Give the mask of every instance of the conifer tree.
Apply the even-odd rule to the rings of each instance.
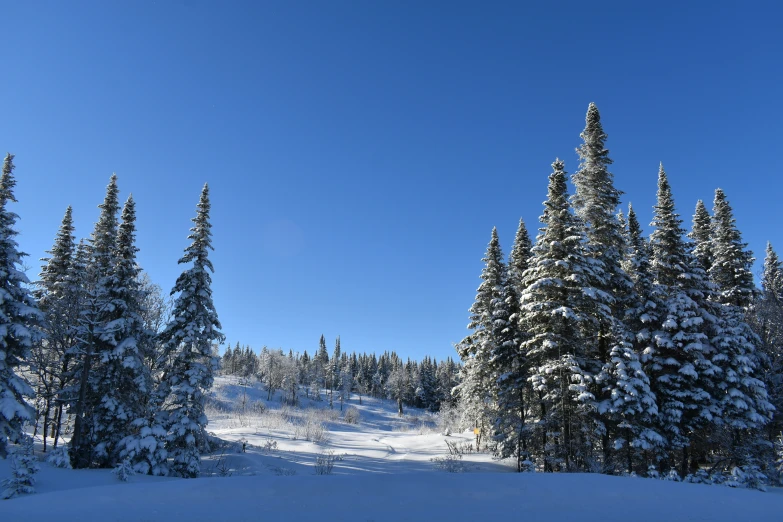
[[[27,362],[33,344],[39,342],[42,334],[38,327],[43,320],[43,316],[26,286],[30,283],[21,268],[21,260],[26,254],[18,250],[15,226],[18,216],[9,209],[9,204],[16,201],[13,190],[15,186],[13,157],[10,153],[5,156],[0,179],[0,457],[6,458],[8,443],[21,443],[24,437],[23,428],[24,423],[32,421],[35,411],[25,400],[25,396],[32,396],[33,391],[29,385],[18,373],[20,366]]]
[[[521,218],[509,259],[508,276],[504,289],[502,306],[496,307],[495,311],[498,342],[491,361],[493,374],[497,376],[497,405],[494,423],[496,450],[496,454],[502,458],[514,456],[517,464],[517,471],[522,471],[529,456],[528,446],[529,430],[527,412],[530,387],[528,380],[531,371],[520,345],[525,337],[520,325],[521,317],[519,305],[520,294],[524,288],[523,276],[528,267],[532,247],[524,221]]]
[[[759,428],[768,422],[772,409],[764,384],[757,376],[760,372],[760,366],[756,352],[756,346],[760,341],[745,320],[745,311],[750,305],[756,291],[751,270],[753,260],[752,253],[746,249],[747,245],[743,243],[729,203],[722,189],[716,189],[714,204],[711,249],[714,259],[709,271],[710,279],[716,286],[715,300],[720,303],[717,326],[718,330],[712,341],[718,351],[712,360],[723,372],[718,384],[718,398],[722,412],[722,420],[735,429]]]
[[[532,243],[527,229],[523,219],[520,219],[513,246],[509,256],[508,269],[508,277],[509,281],[519,294],[523,287],[523,275],[528,267],[531,255]]]
[[[653,231],[650,241],[652,255],[650,268],[653,279],[653,296],[660,313],[653,336],[654,343],[649,346],[644,355],[645,371],[650,379],[652,390],[658,398],[659,426],[671,449],[682,449],[681,475],[687,474],[689,457],[688,450],[692,435],[710,421],[717,412],[710,393],[718,370],[710,361],[712,350],[705,332],[712,318],[703,305],[706,298],[707,285],[701,265],[690,253],[683,239],[684,233],[679,216],[675,211],[674,202],[666,173],[661,165],[659,172],[657,202],[654,208]]]
[[[593,294],[594,301],[593,312],[595,323],[596,357],[607,370],[617,365],[615,353],[617,346],[623,346],[632,339],[631,333],[625,331],[623,319],[632,296],[633,284],[622,266],[627,247],[625,243],[625,231],[616,214],[621,193],[614,185],[614,176],[608,169],[612,163],[605,145],[607,136],[603,129],[597,107],[592,102],[588,108],[585,128],[580,135],[584,142],[577,150],[580,160],[579,168],[573,177],[575,192],[571,199],[575,213],[581,219],[587,238],[587,255],[601,263],[594,267],[592,285],[600,292]],[[592,419],[601,438],[604,462],[609,459],[612,448],[608,428],[599,414]],[[591,392],[597,396],[625,383],[607,383],[605,379],[619,378],[620,374],[611,371],[603,376],[602,390],[595,386]],[[606,405],[607,397],[601,401]]]
[[[115,467],[119,462],[120,442],[134,432],[132,424],[144,416],[145,399],[151,392],[151,380],[146,370],[140,350],[145,332],[140,314],[143,297],[138,278],[141,271],[136,261],[135,230],[135,204],[131,195],[124,205],[114,247],[111,271],[105,285],[106,297],[110,303],[101,335],[101,346],[100,361],[94,372],[94,392],[99,398],[94,411],[95,432],[98,443],[95,448],[96,454],[105,467]]]
[[[753,322],[754,331],[759,335],[760,343],[759,349],[764,363],[761,368],[765,385],[770,401],[775,408],[771,421],[767,427],[769,440],[774,439],[776,434],[781,433],[783,426],[783,264],[770,243],[767,243],[766,252],[761,280],[762,290],[754,306],[753,312],[749,317]]]
[[[538,448],[546,469],[551,471],[556,466],[566,469],[572,468],[586,441],[580,441],[584,407],[592,407],[596,397],[588,390],[601,366],[591,353],[593,345],[585,334],[594,330],[596,326],[593,297],[601,293],[591,285],[596,276],[594,269],[601,263],[587,258],[584,253],[585,236],[580,220],[570,212],[563,161],[557,160],[552,164],[553,171],[549,178],[549,187],[543,215],[540,219],[543,225],[533,248],[529,267],[524,275],[525,287],[521,295],[522,327],[529,337],[522,343],[522,352],[526,354],[531,368],[530,382],[537,401],[539,420],[537,424],[541,439]]]
[[[71,441],[71,461],[75,469],[96,465],[109,466],[110,462],[104,446],[99,447],[98,434],[104,429],[95,413],[102,400],[102,394],[107,384],[96,378],[96,369],[101,366],[113,347],[110,340],[113,316],[113,304],[109,292],[112,282],[112,273],[115,263],[117,231],[117,214],[119,210],[117,176],[112,174],[102,205],[99,219],[96,223],[89,244],[81,254],[89,256],[82,279],[84,304],[77,327],[78,344],[74,352],[78,364],[73,369],[77,380],[76,385],[78,391],[70,396],[74,417],[74,429]]]
[[[467,421],[479,429],[486,430],[491,417],[491,411],[495,389],[495,376],[491,367],[491,361],[500,340],[496,337],[508,322],[508,313],[500,312],[504,317],[495,317],[504,304],[504,289],[507,268],[504,263],[497,230],[493,227],[490,242],[483,260],[485,264],[481,274],[482,283],[478,287],[475,300],[470,309],[470,322],[468,326],[472,331],[458,346],[458,351],[464,363],[462,381],[459,386],[459,393],[463,407],[462,411]],[[496,324],[496,320],[503,324]]]
[[[604,366],[600,379],[603,385],[602,396],[598,411],[607,421],[610,437],[614,449],[621,449],[627,472],[633,471],[634,460],[640,452],[662,447],[664,441],[654,429],[654,421],[658,413],[656,399],[650,388],[650,383],[641,363],[641,355],[647,348],[652,339],[650,328],[656,317],[656,304],[653,300],[649,269],[648,248],[633,207],[629,204],[627,223],[627,256],[623,263],[629,276],[634,283],[634,288],[627,303],[625,325],[615,331],[615,343],[610,354],[610,359]],[[611,463],[604,464],[611,470]]]
[[[740,307],[748,306],[753,297],[755,289],[751,269],[754,259],[752,253],[747,248],[747,244],[742,242],[741,235],[737,228],[732,209],[722,189],[717,189],[715,193],[711,241],[711,249],[713,260],[708,272],[711,280],[718,286],[718,302],[730,304]]]
[[[209,189],[205,183],[197,208],[197,212],[189,239],[193,242],[185,250],[184,256],[179,260],[180,264],[193,263],[178,278],[171,294],[177,294],[171,320],[160,336],[172,362],[167,372],[166,383],[169,394],[165,404],[168,415],[168,454],[173,457],[172,472],[176,475],[184,477],[198,477],[201,449],[208,447],[205,430],[207,418],[204,412],[205,394],[211,386],[217,364],[212,352],[212,342],[223,342],[224,336],[220,331],[221,326],[212,299],[211,278],[210,273],[215,271],[207,255],[212,248],[211,235]]]
[[[615,324],[613,318],[619,321],[623,318],[625,302],[633,285],[621,265],[626,247],[623,229],[616,214],[622,192],[614,187],[614,177],[608,167],[613,163],[605,146],[607,136],[603,129],[599,112],[595,104],[591,103],[588,108],[585,128],[580,135],[584,142],[577,150],[580,160],[579,168],[571,178],[576,189],[571,199],[574,211],[582,221],[589,244],[588,255],[602,262],[603,272],[596,271],[595,286],[601,290],[605,296],[611,296],[611,314],[598,315],[598,345],[599,355],[605,362],[613,335],[612,330],[621,327]]]
[[[712,223],[711,218],[702,200],[698,200],[693,218],[692,229],[689,236],[693,243],[693,254],[699,261],[702,267],[705,272],[710,270],[713,263],[713,259],[711,246],[712,228]]]
[[[46,338],[35,345],[33,351],[34,365],[41,388],[39,392],[39,397],[43,391],[44,407],[43,429],[46,434],[52,426],[50,436],[55,438],[56,446],[62,415],[62,402],[55,400],[69,382],[68,374],[70,358],[69,353],[76,345],[75,328],[79,318],[79,289],[75,282],[74,266],[76,250],[72,212],[70,205],[66,210],[52,249],[46,252],[51,256],[40,260],[44,262],[33,294],[37,299],[41,310],[44,314],[43,328]],[[47,437],[43,437],[43,448],[46,452]]]

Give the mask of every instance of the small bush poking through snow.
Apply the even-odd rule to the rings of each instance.
[[[474,449],[472,443],[465,441],[449,441],[445,441],[445,442],[451,455],[459,456],[461,457],[465,454],[473,453]]]
[[[70,469],[72,468],[69,454],[67,446],[62,445],[55,449],[50,452],[46,460],[47,463],[54,467],[66,469]]]
[[[316,456],[315,467],[316,475],[328,475],[332,474],[335,462],[340,458],[331,450],[328,450]]]
[[[276,451],[278,446],[276,441],[274,439],[268,438],[264,443],[261,448],[263,453],[268,454],[273,452]]]
[[[119,480],[123,482],[127,482],[135,473],[133,467],[128,459],[122,461],[114,468],[112,472]]]
[[[322,410],[311,409],[307,411],[306,415],[301,424],[297,424],[294,429],[293,439],[303,439],[315,443],[326,442],[328,437],[326,428],[321,419],[323,417]]]
[[[656,479],[660,478],[660,475],[655,466],[656,465],[650,465],[649,467],[648,465],[647,477],[649,478]]]
[[[2,495],[2,499],[9,499],[22,494],[29,494],[34,493],[35,475],[40,469],[34,456],[33,441],[31,437],[27,437],[19,446],[9,448],[8,457],[12,474],[11,478],[3,480],[2,484],[4,489]]]
[[[437,469],[451,473],[461,473],[466,471],[466,467],[462,460],[462,455],[457,455],[449,454],[442,457],[435,457],[431,459]]]
[[[359,410],[353,406],[349,406],[344,413],[344,421],[349,424],[356,424],[359,422],[360,416]]]
[[[445,441],[449,452],[450,453],[442,457],[435,457],[431,459],[437,469],[453,473],[460,473],[466,471],[466,467],[462,460],[464,453],[470,453],[474,450],[472,444],[466,442],[454,441]]]

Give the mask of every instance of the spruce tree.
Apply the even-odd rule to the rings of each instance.
[[[713,218],[711,248],[714,259],[709,271],[710,279],[716,286],[715,300],[720,304],[718,316],[717,331],[712,340],[718,352],[712,360],[722,371],[722,376],[718,383],[718,398],[722,412],[722,420],[735,429],[759,428],[768,422],[772,411],[764,384],[760,379],[760,366],[755,348],[761,341],[751,329],[745,318],[745,313],[754,298],[755,287],[751,270],[753,259],[737,228],[731,207],[723,191],[719,188],[715,194]]]
[[[692,229],[689,236],[693,243],[693,254],[699,261],[702,267],[705,272],[710,270],[713,263],[712,248],[711,249],[712,225],[711,218],[702,200],[698,200],[693,218]]]
[[[21,269],[21,261],[26,254],[18,250],[15,226],[18,216],[9,209],[9,204],[16,201],[13,190],[15,186],[13,156],[9,152],[4,160],[0,182],[0,457],[6,458],[8,442],[18,444],[24,440],[23,425],[34,419],[35,410],[26,402],[25,397],[33,394],[31,387],[18,373],[20,367],[27,362],[33,344],[39,342],[42,336],[39,326],[44,318],[27,288],[29,281]]]
[[[755,289],[751,269],[754,259],[752,253],[747,248],[747,244],[742,242],[741,234],[737,228],[732,209],[722,189],[717,189],[715,193],[711,241],[711,248],[713,260],[708,272],[711,280],[718,286],[718,301],[740,307],[747,307],[752,300]]]
[[[47,253],[50,257],[41,258],[43,264],[33,295],[37,298],[39,306],[45,317],[43,324],[45,339],[34,347],[33,354],[37,376],[43,388],[44,410],[43,428],[45,433],[49,432],[50,425],[54,427],[50,434],[57,445],[62,413],[62,402],[55,400],[69,382],[70,351],[77,345],[74,326],[78,323],[80,309],[79,304],[80,289],[75,283],[74,265],[76,250],[72,212],[70,205],[66,211],[52,247]],[[46,452],[47,437],[43,437],[43,448]]]
[[[532,247],[524,221],[520,220],[513,247],[509,257],[508,276],[504,289],[502,306],[497,306],[495,310],[499,338],[491,361],[493,372],[497,377],[497,405],[494,423],[496,454],[501,458],[514,457],[517,464],[517,471],[522,471],[529,456],[528,447],[529,430],[527,413],[530,388],[528,380],[530,369],[520,345],[525,337],[520,325],[521,317],[519,305],[520,295],[524,287],[523,276],[528,267]]]
[[[167,371],[166,383],[169,394],[166,403],[168,418],[168,454],[173,457],[172,471],[175,475],[185,477],[197,477],[200,473],[200,449],[208,447],[205,430],[207,418],[204,412],[206,393],[211,386],[217,363],[212,353],[212,342],[223,342],[224,336],[220,331],[221,326],[213,303],[210,272],[215,272],[207,253],[212,250],[211,235],[209,190],[206,184],[201,193],[194,224],[188,237],[192,242],[185,250],[184,256],[179,260],[180,264],[193,263],[178,278],[172,292],[176,296],[171,320],[160,336],[172,365]]]
[[[71,439],[71,462],[76,469],[95,465],[111,466],[110,457],[98,437],[105,428],[97,411],[101,404],[107,383],[101,382],[99,369],[113,348],[111,340],[112,321],[115,317],[110,291],[112,283],[112,273],[115,263],[119,205],[116,175],[112,175],[103,202],[99,207],[101,211],[88,244],[82,253],[88,257],[83,276],[80,281],[83,286],[83,307],[76,330],[79,344],[74,351],[77,361],[74,370],[77,392],[69,396],[75,418],[73,435]]]
[[[624,228],[618,218],[617,213],[621,192],[614,185],[614,177],[608,167],[613,163],[605,146],[607,136],[603,129],[597,107],[592,102],[588,108],[585,128],[580,135],[584,142],[577,150],[580,160],[579,168],[572,178],[575,190],[571,200],[576,215],[581,219],[587,238],[587,255],[601,263],[594,266],[592,286],[599,291],[594,294],[593,315],[596,322],[594,336],[596,340],[596,358],[607,368],[614,366],[612,351],[633,337],[624,328],[623,320],[634,285],[622,267],[626,249]],[[600,435],[604,461],[609,460],[612,448],[610,428],[599,415],[595,415],[594,421],[596,434]],[[603,380],[600,390],[597,386],[591,390],[596,396],[603,395],[615,386],[624,386],[623,382],[611,384]],[[609,373],[601,379],[612,379]]]
[[[528,262],[531,255],[532,243],[527,229],[523,219],[520,219],[513,246],[509,256],[508,269],[508,277],[509,281],[519,294],[523,288],[523,275],[528,267]]]
[[[634,289],[627,304],[624,328],[615,331],[615,343],[610,354],[610,361],[605,364],[600,379],[603,385],[602,398],[597,411],[608,421],[613,447],[621,451],[626,470],[630,473],[640,453],[661,447],[664,442],[653,427],[658,413],[656,399],[650,388],[650,383],[641,363],[641,355],[653,340],[650,329],[657,316],[656,304],[653,300],[649,269],[648,248],[633,207],[629,204],[627,223],[628,249],[624,265],[629,276],[634,283]]]
[[[571,199],[574,211],[581,220],[588,240],[590,256],[601,261],[604,272],[596,272],[595,284],[605,295],[612,296],[611,314],[597,317],[599,324],[599,355],[605,357],[612,339],[613,317],[618,320],[622,319],[624,303],[633,285],[621,265],[626,247],[623,227],[616,216],[622,192],[614,187],[614,177],[608,168],[613,162],[605,145],[607,135],[603,130],[599,112],[595,104],[591,103],[588,108],[585,128],[580,135],[584,142],[577,150],[580,160],[579,168],[571,178],[576,190]]]
[[[601,269],[600,263],[585,256],[585,235],[579,218],[571,213],[568,200],[564,163],[557,159],[552,165],[553,171],[549,178],[548,194],[543,214],[540,219],[543,225],[533,248],[529,266],[524,275],[525,287],[521,295],[522,328],[529,336],[522,344],[522,352],[526,354],[531,370],[530,382],[536,397],[539,418],[536,424],[540,440],[537,451],[544,461],[544,467],[551,472],[556,466],[566,470],[584,464],[584,450],[588,442],[582,439],[586,410],[594,407],[595,395],[589,390],[601,366],[594,356],[594,346],[589,337],[597,326],[594,313],[594,298],[601,292],[592,286],[596,268]]]
[[[483,260],[485,264],[481,274],[482,281],[478,288],[474,302],[470,309],[470,322],[468,328],[473,331],[456,347],[464,363],[462,381],[459,386],[459,392],[463,414],[468,422],[481,430],[486,430],[491,418],[491,410],[494,406],[495,376],[491,363],[499,342],[498,336],[508,321],[508,314],[497,310],[504,306],[504,288],[507,268],[504,263],[497,230],[493,227],[490,242]],[[499,312],[503,317],[496,317]]]
[[[763,378],[770,401],[775,408],[771,421],[767,426],[768,439],[772,440],[783,428],[783,264],[770,243],[767,243],[766,252],[761,280],[762,290],[749,317],[753,322],[753,328],[759,336],[761,342],[759,349],[761,353]]]
[[[652,337],[654,341],[645,352],[643,359],[653,392],[658,398],[659,429],[666,438],[670,449],[682,450],[681,475],[687,474],[689,457],[688,450],[693,434],[709,423],[717,412],[710,393],[718,370],[710,361],[712,351],[706,332],[712,317],[703,305],[708,287],[700,264],[689,252],[688,245],[683,241],[684,233],[679,216],[676,212],[668,178],[661,164],[659,171],[657,201],[654,207],[653,230],[650,241],[652,255],[650,271],[653,277],[653,297],[660,312]]]

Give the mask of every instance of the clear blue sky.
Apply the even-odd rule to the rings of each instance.
[[[290,1],[218,2],[168,1],[6,2],[2,9],[0,149],[17,154],[19,240],[35,280],[43,252],[50,247],[66,207],[73,204],[78,237],[89,236],[112,171],[117,173],[123,201],[131,191],[137,201],[139,261],[153,279],[168,291],[183,268],[178,265],[202,184],[210,182],[215,253],[214,298],[228,341],[313,352],[322,332],[331,346],[339,333],[344,351],[395,351],[410,357],[454,355],[452,344],[463,337],[492,226],[497,226],[507,254],[520,216],[535,236],[551,163],[559,155],[573,173],[588,102],[595,101],[601,111],[617,185],[634,204],[643,224],[650,223],[659,160],[665,162],[679,211],[689,226],[696,199],[703,198],[711,209],[714,189],[722,186],[732,203],[740,229],[759,259],[768,239],[783,252],[780,123],[783,119],[781,9],[773,2],[536,2],[438,2]]]

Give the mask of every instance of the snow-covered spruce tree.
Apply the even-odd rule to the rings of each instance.
[[[34,486],[36,481],[34,476],[40,469],[34,454],[33,438],[25,435],[22,438],[17,446],[11,448],[9,457],[11,473],[11,477],[2,481],[3,490],[1,495],[3,499],[9,499],[24,494],[30,494],[35,492]]]
[[[648,248],[633,207],[629,205],[627,224],[628,244],[627,255],[624,261],[625,268],[634,285],[634,291],[627,303],[625,327],[615,331],[615,343],[610,354],[610,360],[602,369],[601,380],[604,385],[603,394],[598,409],[602,416],[606,417],[612,427],[612,442],[614,449],[621,450],[619,457],[628,473],[634,471],[634,462],[639,462],[645,452],[659,449],[663,444],[663,440],[653,427],[657,416],[657,403],[640,360],[640,355],[652,341],[650,328],[657,316],[657,306],[653,299],[649,268]]]
[[[596,301],[593,307],[595,330],[591,336],[596,338],[597,357],[602,364],[614,367],[612,352],[617,342],[623,343],[632,336],[624,330],[623,319],[628,302],[632,297],[633,283],[621,266],[626,248],[624,230],[617,216],[621,191],[614,186],[613,174],[608,169],[612,163],[605,145],[607,136],[603,129],[599,112],[595,104],[591,102],[586,115],[586,125],[580,136],[584,141],[577,150],[580,160],[579,168],[571,178],[576,190],[571,199],[573,208],[585,228],[588,256],[601,262],[594,269],[592,285],[601,292],[593,295]],[[601,437],[602,457],[606,469],[611,456],[615,427],[595,411],[595,425]],[[605,394],[625,383],[610,383],[606,380],[620,377],[612,370],[608,370],[601,383],[596,382],[591,391],[603,401],[612,400]]]
[[[594,311],[595,304],[602,292],[592,286],[597,271],[602,269],[600,261],[585,256],[585,238],[581,221],[570,212],[563,161],[557,160],[552,165],[553,171],[549,178],[548,196],[540,219],[543,224],[532,252],[529,267],[524,274],[525,287],[521,295],[522,328],[528,337],[522,344],[522,352],[526,354],[531,373],[529,378],[535,398],[537,412],[535,454],[547,471],[585,468],[592,436],[587,410],[595,407],[595,396],[589,390],[602,366],[595,356],[594,332],[597,327]]]
[[[692,435],[714,419],[716,411],[710,392],[714,387],[714,381],[719,371],[710,361],[712,350],[705,332],[714,319],[703,306],[708,288],[704,273],[698,261],[689,252],[679,216],[676,212],[668,178],[661,164],[659,171],[657,201],[654,207],[653,232],[650,239],[651,251],[651,272],[653,279],[653,299],[660,311],[656,327],[652,335],[653,341],[645,351],[642,359],[658,403],[659,432],[665,436],[672,454],[667,467],[674,467],[675,450],[681,450],[681,476],[687,475]]]
[[[457,345],[457,350],[464,364],[461,382],[458,391],[465,421],[485,434],[490,425],[494,403],[496,375],[492,372],[491,361],[495,353],[498,341],[496,336],[502,328],[496,328],[496,308],[503,306],[506,270],[496,228],[493,227],[490,242],[483,260],[485,264],[480,277],[482,281],[477,290],[476,298],[470,309],[470,321],[468,328],[473,331]],[[498,320],[508,322],[508,314]],[[482,441],[479,436],[478,445]]]
[[[103,203],[99,205],[101,211],[88,244],[82,250],[81,255],[87,257],[84,273],[80,281],[83,293],[79,322],[76,328],[77,346],[71,351],[75,361],[73,372],[75,379],[73,390],[66,393],[74,419],[74,430],[70,443],[72,464],[74,468],[112,465],[104,446],[98,451],[98,436],[105,428],[99,421],[97,410],[103,399],[103,391],[112,384],[100,382],[100,369],[113,348],[112,336],[114,309],[109,290],[113,280],[112,273],[115,263],[119,204],[118,197],[117,176],[112,174]]]
[[[33,344],[39,342],[42,336],[39,326],[43,320],[43,316],[26,286],[30,282],[20,269],[21,261],[26,254],[19,251],[15,236],[19,233],[14,229],[18,216],[8,208],[11,202],[16,202],[13,190],[15,186],[13,155],[7,154],[4,161],[0,181],[0,457],[5,458],[8,443],[22,443],[24,422],[33,421],[35,410],[25,401],[25,396],[32,396],[33,390],[17,372],[21,366],[27,362]]]
[[[599,329],[598,333],[599,355],[607,356],[612,339],[613,318],[622,319],[624,303],[633,286],[632,282],[621,266],[626,247],[623,228],[616,214],[622,192],[615,188],[612,174],[608,169],[612,162],[605,147],[607,136],[602,127],[598,110],[595,104],[591,103],[588,108],[585,128],[580,135],[584,142],[577,150],[580,160],[579,168],[571,178],[576,190],[571,198],[574,211],[583,224],[588,242],[587,252],[589,256],[601,261],[603,271],[594,270],[596,274],[594,285],[608,295],[614,297],[610,303],[611,315],[602,315],[597,317]]]
[[[140,278],[141,270],[136,261],[136,253],[139,249],[135,246],[136,218],[134,199],[130,195],[123,208],[116,243],[115,261],[109,293],[114,309],[114,318],[111,331],[114,349],[106,355],[99,372],[102,382],[111,382],[111,387],[105,390],[101,404],[97,410],[98,416],[104,417],[100,424],[106,427],[100,443],[106,445],[111,465],[126,464],[138,473],[163,475],[166,471],[165,430],[154,421],[159,405],[153,392],[153,379],[144,360],[143,345],[152,334],[146,330],[142,316],[145,294]]]
[[[698,199],[693,219],[692,230],[688,235],[693,243],[692,253],[699,261],[702,267],[705,272],[709,271],[713,263],[711,240],[712,234],[712,221],[703,201]]]
[[[770,401],[775,408],[771,421],[767,426],[767,440],[773,440],[783,429],[783,267],[780,259],[770,243],[767,243],[766,252],[761,280],[762,289],[753,306],[752,313],[748,316],[752,323],[753,330],[759,335],[760,342],[759,349],[764,364],[762,366],[763,378]]]
[[[507,280],[503,288],[503,301],[495,307],[495,328],[497,332],[498,342],[491,360],[492,373],[497,376],[496,388],[497,404],[494,420],[494,439],[496,443],[496,455],[502,458],[514,457],[517,463],[517,471],[522,471],[528,458],[529,420],[526,414],[531,393],[529,381],[530,370],[527,359],[520,346],[524,339],[524,335],[520,326],[521,319],[519,305],[520,294],[524,288],[523,275],[528,268],[532,245],[524,222],[521,218],[509,259]]]
[[[106,311],[101,332],[101,346],[93,373],[93,392],[99,399],[93,410],[94,431],[97,443],[94,449],[100,467],[115,467],[122,459],[120,442],[136,431],[133,423],[145,416],[144,406],[150,393],[150,379],[139,348],[145,333],[140,313],[143,298],[138,279],[140,269],[136,261],[135,230],[135,204],[131,195],[124,205],[112,256],[113,264],[102,288],[109,305]]]
[[[171,363],[166,375],[167,398],[164,406],[168,415],[168,452],[173,459],[171,470],[174,475],[185,477],[198,477],[200,470],[200,451],[207,446],[205,427],[208,421],[204,412],[205,392],[211,387],[217,362],[212,353],[212,342],[223,342],[224,336],[220,331],[221,326],[212,300],[211,279],[210,272],[215,272],[207,253],[212,249],[211,236],[209,189],[205,183],[197,208],[197,212],[189,238],[192,242],[178,263],[194,263],[180,275],[172,291],[172,295],[179,293],[175,300],[171,321],[160,335]]]
[[[711,246],[713,262],[709,270],[710,279],[717,287],[713,297],[719,305],[717,331],[711,340],[717,351],[712,360],[722,371],[721,379],[717,383],[717,397],[722,413],[722,419],[734,432],[732,439],[733,451],[743,457],[747,449],[739,449],[739,445],[749,442],[746,430],[760,428],[770,420],[773,408],[768,399],[756,350],[760,340],[747,323],[745,314],[753,299],[756,291],[751,270],[753,259],[737,228],[731,207],[723,191],[719,188],[715,193]]]
[[[46,338],[35,344],[32,351],[35,371],[38,381],[38,396],[43,400],[43,432],[54,438],[57,445],[62,417],[63,404],[57,399],[69,382],[70,351],[77,345],[74,326],[78,323],[80,308],[79,297],[81,290],[76,283],[74,271],[74,261],[76,253],[76,247],[72,214],[72,208],[68,206],[52,247],[47,253],[50,257],[42,258],[43,265],[33,293],[44,315],[43,330]],[[47,450],[47,437],[43,437],[43,450]]]

